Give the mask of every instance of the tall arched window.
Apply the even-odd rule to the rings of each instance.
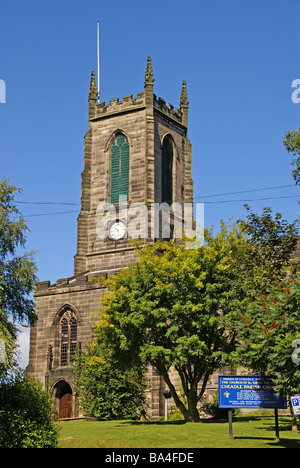
[[[110,203],[119,203],[119,197],[125,198],[125,196],[128,201],[129,195],[129,144],[127,138],[122,133],[116,134],[116,136],[111,147],[111,151],[110,153],[111,159],[110,182]]]
[[[162,203],[167,203],[171,205],[173,201],[173,145],[172,141],[170,137],[166,137],[163,142],[162,149]]]
[[[68,366],[72,361],[75,351],[77,347],[77,321],[74,312],[71,310],[66,310],[62,316],[60,321],[61,337],[61,341],[60,364],[62,366]]]

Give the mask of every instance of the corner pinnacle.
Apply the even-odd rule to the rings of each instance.
[[[182,86],[182,88],[180,100],[180,108],[184,107],[188,107],[189,104],[188,99],[186,84],[186,81],[183,81]]]
[[[153,85],[154,81],[152,65],[151,58],[152,57],[148,56],[147,61],[147,66],[145,76],[145,87],[148,83],[149,84]]]
[[[89,99],[97,99],[97,92],[96,88],[95,73],[93,70],[91,73],[90,87],[89,90]]]

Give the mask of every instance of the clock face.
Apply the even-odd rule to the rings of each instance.
[[[126,226],[124,222],[120,220],[116,220],[118,221],[113,222],[110,227],[109,230],[109,237],[113,240],[119,240],[124,238],[126,233]]]

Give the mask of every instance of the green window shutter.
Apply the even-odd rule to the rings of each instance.
[[[110,186],[110,203],[119,203],[119,197],[122,196],[129,198],[129,146],[127,138],[122,134],[118,134],[114,140],[111,149],[111,163]]]
[[[170,139],[166,138],[163,143],[162,150],[162,202],[171,205],[173,201],[173,147],[172,143]]]

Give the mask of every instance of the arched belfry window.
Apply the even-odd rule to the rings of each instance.
[[[171,205],[173,201],[173,145],[171,137],[166,137],[163,142],[162,149],[162,203],[167,203]]]
[[[110,155],[111,159],[110,174],[110,203],[119,203],[119,198],[122,197],[122,200],[129,198],[129,144],[127,139],[125,135],[119,132],[114,139],[111,148]]]
[[[75,351],[77,347],[77,321],[74,312],[71,310],[66,310],[63,314],[60,321],[61,340],[60,355],[60,366],[68,366],[72,362]]]

